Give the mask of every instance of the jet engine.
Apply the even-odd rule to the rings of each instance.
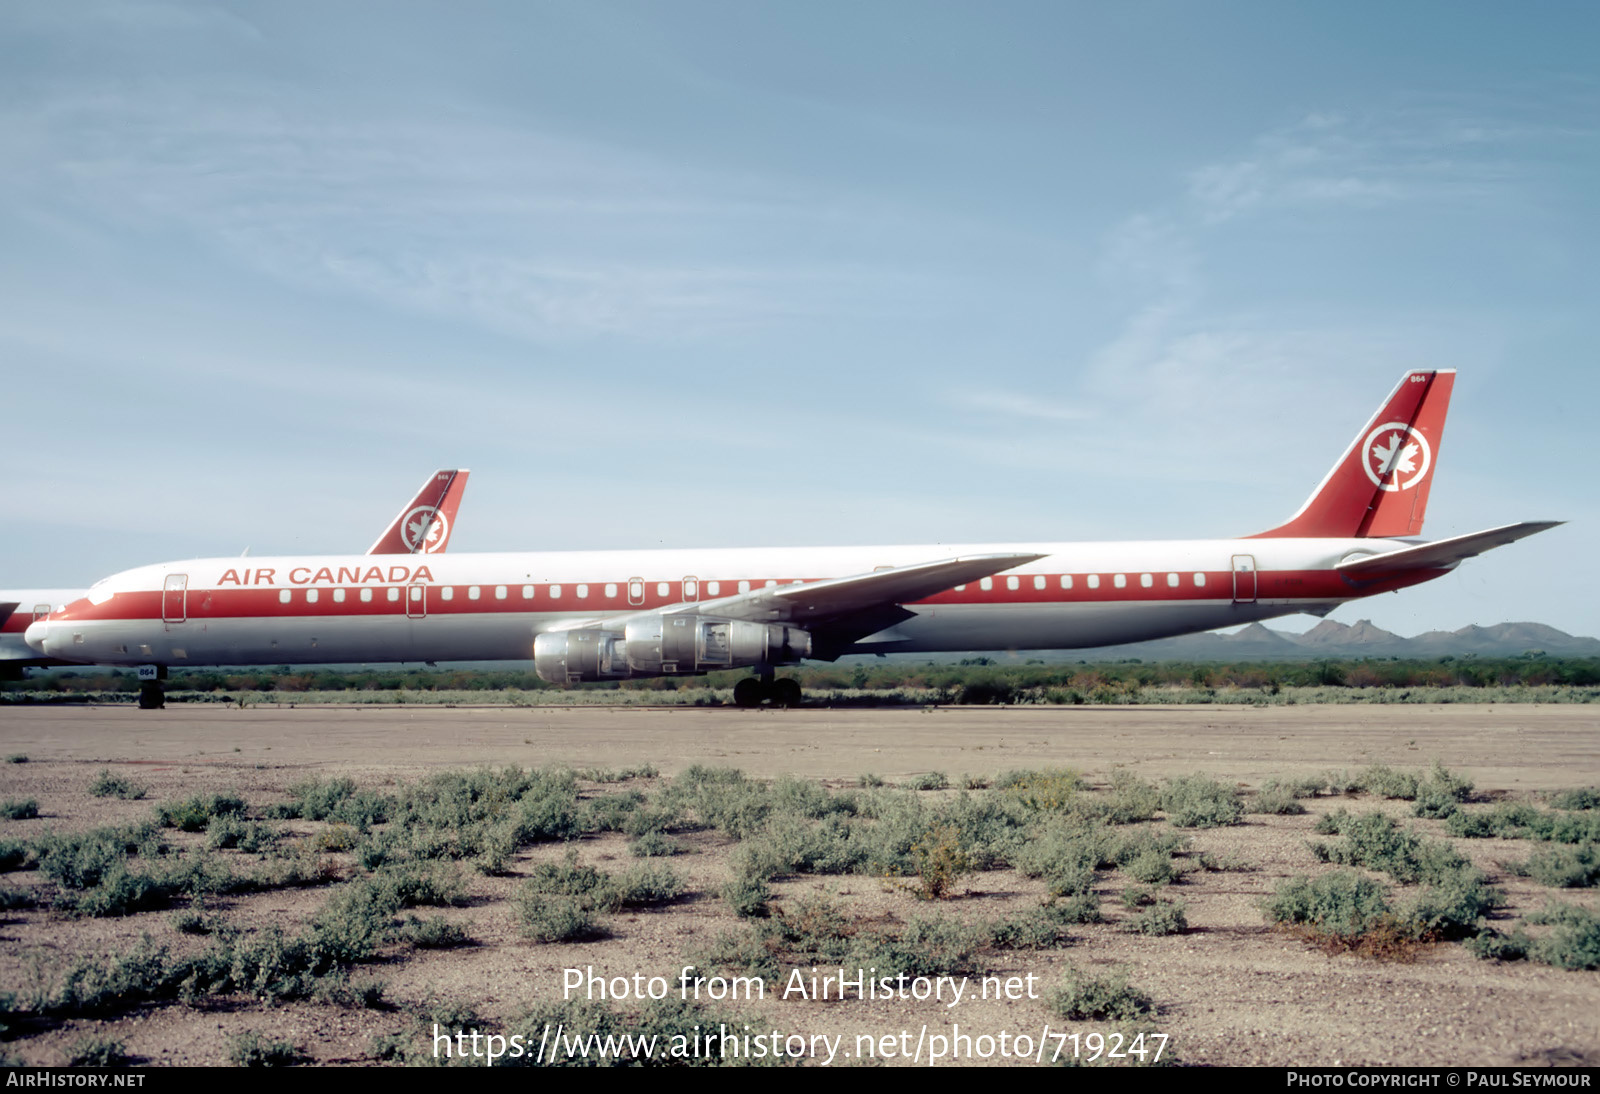
[[[545,633],[536,636],[534,648],[536,670],[542,679],[556,683],[703,673],[714,670],[751,667],[762,668],[797,662],[811,654],[811,636],[807,631],[786,625],[726,619],[692,613],[656,613],[627,621],[622,632],[595,627]]]

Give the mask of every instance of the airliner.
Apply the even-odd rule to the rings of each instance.
[[[543,679],[564,684],[752,669],[733,692],[738,706],[798,704],[799,684],[775,674],[784,665],[861,653],[1051,649],[1117,644],[1206,630],[1302,612],[1321,615],[1348,601],[1436,579],[1467,558],[1560,524],[1528,521],[1427,543],[1419,540],[1455,372],[1408,371],[1297,513],[1276,528],[1231,540],[469,554],[376,560],[362,557],[223,558],[146,566],[112,576],[26,631],[28,643],[43,654],[162,671],[171,666],[529,659]]]
[[[445,552],[470,471],[443,468],[431,474],[414,497],[397,515],[368,550],[367,555],[433,554]],[[26,627],[85,595],[84,590],[62,589],[0,589],[0,668],[7,671],[66,662],[40,657],[25,641]]]

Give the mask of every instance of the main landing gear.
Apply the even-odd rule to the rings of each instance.
[[[756,708],[766,704],[776,707],[798,708],[802,702],[802,690],[798,682],[789,678],[775,679],[774,674],[768,673],[759,678],[751,677],[740,680],[734,687],[733,696],[735,705],[741,708]]]

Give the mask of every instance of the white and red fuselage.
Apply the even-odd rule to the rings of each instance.
[[[529,659],[548,680],[571,681],[693,673],[720,667],[754,667],[769,677],[774,665],[852,653],[1078,648],[1140,641],[1300,613],[1324,614],[1341,603],[1437,578],[1468,557],[1553,526],[1549,521],[1518,524],[1429,543],[1418,542],[1455,374],[1444,370],[1407,373],[1299,511],[1280,527],[1241,539],[1134,542],[903,546],[211,559],[149,566],[115,575],[25,632],[29,645],[48,656],[106,664],[158,666]]]
[[[834,653],[1069,648],[1139,641],[1305,612],[1322,615],[1345,601],[1426,581],[1450,568],[1415,569],[1359,583],[1332,569],[1340,560],[1402,549],[1406,541],[1348,539],[1258,539],[1089,543],[461,554],[387,559],[361,556],[207,559],[143,567],[106,579],[63,613],[28,630],[29,642],[55,656],[112,665],[194,665],[531,659],[536,635],[614,616],[692,605],[774,586],[910,566],[933,559],[1002,553],[1041,555],[1037,560],[903,605],[911,616]]]

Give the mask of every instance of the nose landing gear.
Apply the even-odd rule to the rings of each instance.
[[[138,676],[140,683],[140,689],[138,705],[141,710],[163,709],[165,704],[164,688],[163,681],[169,676],[166,666],[155,666],[143,665],[138,667]]]

